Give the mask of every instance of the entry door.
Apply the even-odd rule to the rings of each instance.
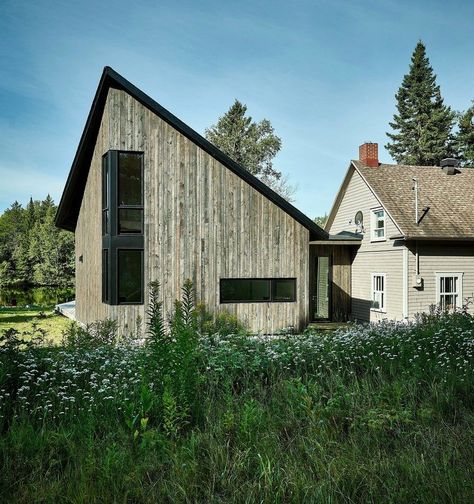
[[[315,276],[314,274],[315,285],[313,289],[312,315],[314,320],[329,320],[331,317],[331,305],[330,301],[331,297],[331,259],[329,255],[320,255],[315,257]]]

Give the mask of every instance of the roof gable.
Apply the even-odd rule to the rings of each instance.
[[[111,88],[123,90],[205,151],[241,178],[310,231],[310,239],[328,239],[328,233],[322,229],[308,217],[249,172],[230,158],[199,134],[135,86],[109,67],[105,67],[90,110],[72,165],[58,209],[55,222],[57,226],[71,231],[75,230],[93,153],[109,89]]]

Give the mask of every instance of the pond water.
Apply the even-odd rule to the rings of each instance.
[[[73,300],[75,296],[74,292],[74,288],[44,287],[27,288],[15,287],[13,288],[0,288],[0,306],[24,306],[28,305],[47,306],[58,304]]]

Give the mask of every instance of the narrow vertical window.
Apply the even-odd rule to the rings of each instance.
[[[106,153],[103,158],[102,175],[102,222],[103,232],[102,247],[103,251],[102,258],[103,271],[102,276],[102,296],[103,302],[113,305],[124,304],[143,304],[144,279],[143,252],[144,241],[143,230],[144,198],[143,163],[143,153],[111,150]]]
[[[109,296],[109,250],[106,249],[102,251],[102,302],[107,303],[110,301]]]
[[[118,291],[119,303],[123,303],[130,304],[143,302],[143,250],[118,250]]]
[[[128,234],[143,233],[143,177],[142,154],[119,152],[118,169],[118,230],[119,234]]]
[[[110,218],[109,210],[110,194],[110,189],[109,168],[106,155],[102,159],[102,234],[106,235],[110,233],[110,224],[109,226]]]
[[[452,310],[462,307],[462,273],[437,273],[437,298],[439,307],[444,310]]]
[[[386,311],[386,294],[385,287],[386,289],[385,280],[385,274],[372,274],[372,309],[380,311]]]
[[[384,209],[378,209],[372,211],[372,241],[385,240],[385,213]]]

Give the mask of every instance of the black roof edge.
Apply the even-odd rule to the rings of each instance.
[[[106,66],[103,71],[86,123],[65,187],[57,212],[55,222],[58,227],[74,231],[87,178],[87,174],[81,173],[80,167],[86,160],[89,166],[92,157],[106,99],[109,88],[122,89],[212,156],[253,187],[310,231],[310,239],[316,237],[324,239],[329,239],[329,234],[319,226],[311,219],[237,163],[198,133],[163,107],[123,77],[110,67]]]

